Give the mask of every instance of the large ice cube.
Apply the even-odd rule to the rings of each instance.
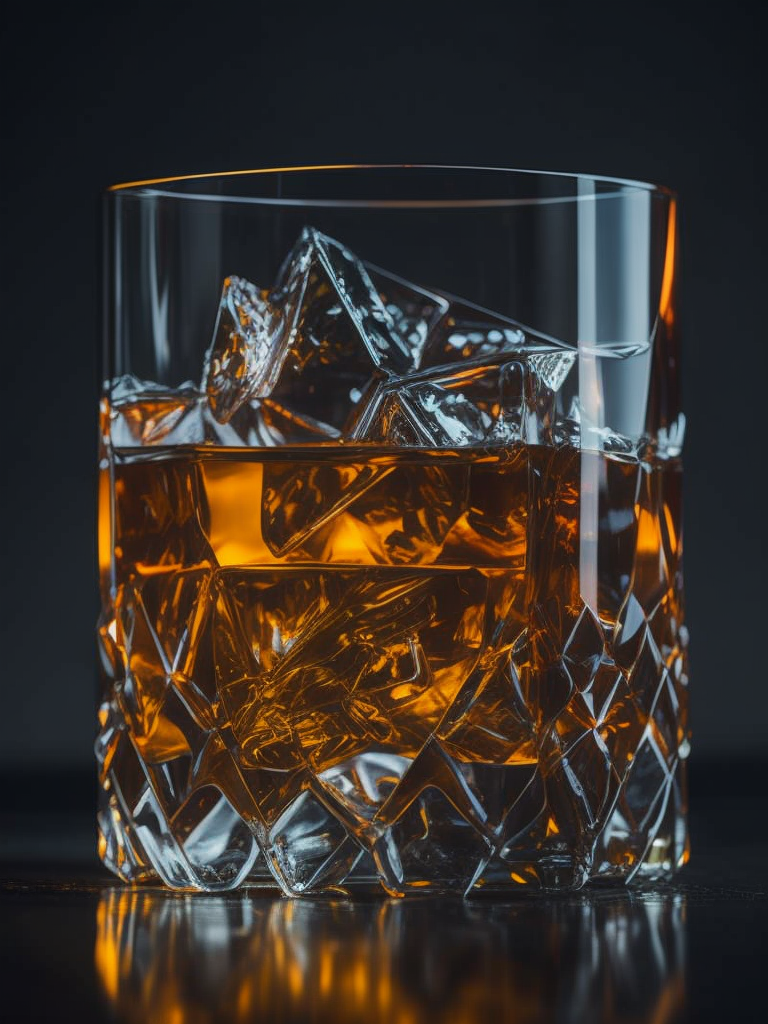
[[[333,348],[349,348],[357,355],[361,344],[367,355],[367,362],[397,374],[407,372],[413,365],[412,353],[399,334],[391,314],[385,306],[362,262],[342,244],[312,228],[305,228],[282,268],[273,295],[287,298],[288,305],[299,301],[299,328],[313,346],[327,356]],[[350,326],[355,326],[357,335],[354,339],[348,338]]]
[[[298,435],[305,435],[307,422],[333,440],[343,433],[359,402],[372,391],[379,380],[409,372],[414,367],[414,355],[391,312],[379,294],[362,262],[340,243],[307,226],[286,259],[270,292],[234,276],[226,280],[214,339],[206,358],[205,390],[216,419],[227,422],[248,402],[254,409],[254,436],[273,437],[264,420],[298,425]],[[279,430],[281,440],[305,439],[285,432]],[[260,403],[268,397],[269,406],[266,417]]]
[[[554,440],[554,426],[563,416],[572,387],[563,387],[577,358],[575,350],[514,321],[459,298],[427,291],[370,266],[372,279],[412,346],[416,371],[404,379],[384,381],[359,410],[351,433],[354,439],[407,446],[461,446],[506,444],[521,441],[545,443]]]
[[[389,376],[408,373],[413,368],[413,357],[362,263],[341,244],[311,228],[306,228],[284,264],[272,293],[272,301],[296,315],[296,325],[285,361],[271,394],[271,401],[291,414],[327,424],[332,430],[344,433],[357,405],[372,391],[376,382]]]
[[[575,361],[575,354],[562,349],[543,356],[520,353],[516,359],[459,369],[446,366],[431,373],[382,385],[360,417],[356,426],[355,439],[403,446],[456,447],[503,445],[517,442],[540,443],[549,441],[557,416],[557,393]]]
[[[402,382],[382,388],[378,403],[372,403],[369,418],[360,424],[359,434],[367,440],[434,447],[458,447],[519,440],[525,400],[525,366],[518,361],[499,365],[477,367],[451,375],[444,373],[411,382]]]

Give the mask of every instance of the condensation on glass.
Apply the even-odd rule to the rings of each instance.
[[[213,891],[276,884],[287,894],[354,891],[466,893],[555,890],[668,876],[686,860],[687,649],[682,580],[682,440],[675,291],[677,202],[670,191],[643,183],[558,174],[446,167],[374,167],[255,172],[119,186],[106,194],[104,371],[100,421],[99,550],[102,610],[98,626],[102,687],[96,754],[100,778],[99,847],[103,862],[123,880]]]

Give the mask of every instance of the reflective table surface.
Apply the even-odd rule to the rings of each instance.
[[[45,805],[46,780],[1,780],[0,841],[0,929],[3,1006],[12,1008],[7,1021],[118,1021],[169,1024],[252,1021],[417,1024],[421,1022],[593,1022],[764,1021],[768,1016],[763,1000],[765,951],[768,947],[768,802],[763,790],[768,764],[691,766],[691,862],[672,883],[628,889],[601,889],[554,897],[528,896],[511,899],[293,899],[253,890],[223,895],[179,894],[156,888],[128,888],[103,870],[95,858],[89,779],[60,785],[62,800]]]

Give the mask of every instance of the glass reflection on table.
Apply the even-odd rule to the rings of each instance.
[[[457,1023],[498,1019],[523,1024],[544,1021],[592,1021],[665,1024],[683,1019],[685,1007],[684,895],[670,892],[615,892],[509,902],[464,901],[428,898],[401,901],[293,900],[251,892],[220,896],[173,893],[165,890],[116,887],[104,891],[97,909],[96,968],[105,996],[116,1019],[145,1024],[202,1024],[209,1021],[379,1022],[413,1024],[423,1020]]]

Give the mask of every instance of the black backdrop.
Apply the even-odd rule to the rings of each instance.
[[[95,705],[95,462],[99,268],[98,213],[100,192],[109,183],[170,174],[323,162],[435,162],[579,171],[657,181],[679,190],[681,212],[683,364],[688,433],[685,454],[685,522],[688,619],[692,635],[692,717],[695,757],[746,755],[768,750],[768,688],[765,684],[765,448],[767,209],[762,153],[765,113],[761,59],[766,27],[765,7],[737,0],[727,5],[507,4],[338,6],[223,3],[209,6],[103,5],[85,13],[70,5],[27,5],[6,16],[3,56],[2,257],[2,568],[0,769],[90,765]]]

